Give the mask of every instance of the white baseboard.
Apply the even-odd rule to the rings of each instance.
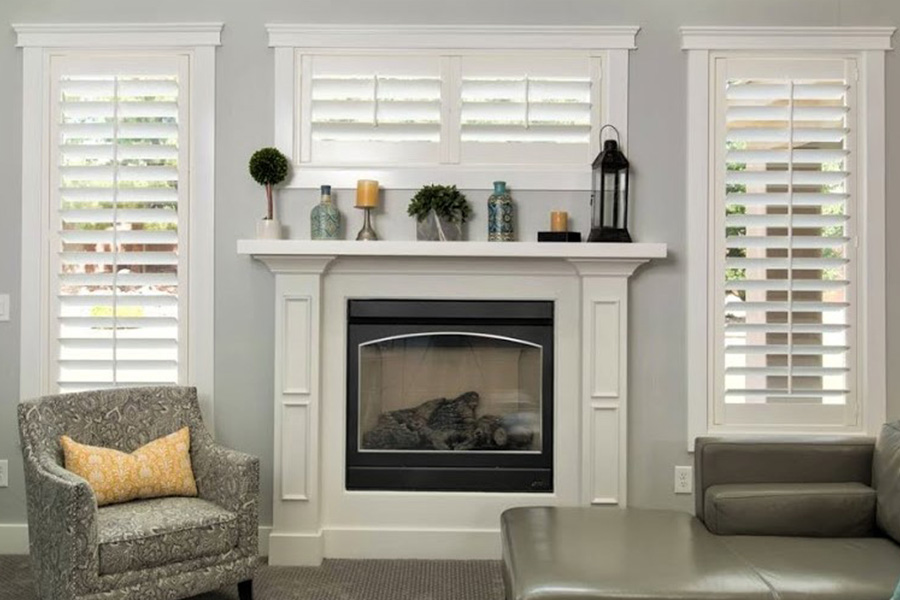
[[[28,554],[29,550],[28,545],[28,533],[26,524],[0,524],[0,555],[8,554],[15,555]]]
[[[501,539],[499,529],[434,530],[424,529],[388,529],[376,528],[338,529],[325,529],[325,558],[378,559],[480,560],[501,559]]]
[[[9,554],[28,554],[28,533],[26,524],[0,524],[0,555]],[[261,556],[268,556],[269,548],[269,538],[272,528],[271,526],[259,526],[259,552]]]
[[[273,532],[270,537],[269,564],[283,566],[317,566],[323,558],[372,559],[448,559],[456,560],[499,559],[501,555],[500,531],[496,529],[447,530],[368,528],[328,528],[316,534],[298,534]]]
[[[323,558],[323,537],[321,533],[315,534],[301,534],[272,532],[269,536],[269,564],[275,566],[319,566]]]
[[[265,557],[269,557],[269,540],[272,529],[272,526],[261,526],[258,528],[259,534],[259,555]]]
[[[260,526],[259,531],[259,555],[269,557],[269,564],[281,566],[318,566],[324,558],[376,559],[499,559],[501,555],[500,530],[430,530],[365,528],[351,529],[337,528],[327,529],[317,534],[274,533],[271,526]],[[26,524],[0,524],[0,554],[28,554],[28,533]]]

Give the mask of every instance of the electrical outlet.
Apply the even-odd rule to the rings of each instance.
[[[692,466],[675,466],[675,472],[674,493],[679,494],[692,494],[693,480]]]
[[[10,321],[10,298],[9,294],[0,294],[0,321]]]
[[[8,487],[8,461],[4,459],[5,460],[0,460],[0,487]]]

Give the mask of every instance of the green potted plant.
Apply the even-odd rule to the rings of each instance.
[[[456,241],[462,239],[462,225],[467,221],[471,214],[471,209],[465,195],[460,192],[455,185],[450,186],[442,185],[426,185],[419,190],[411,200],[408,207],[408,214],[416,218],[417,224],[417,239],[429,241]]]
[[[249,171],[254,180],[265,187],[267,200],[267,212],[265,218],[257,223],[257,237],[265,239],[281,239],[281,225],[274,217],[274,210],[273,187],[281,183],[287,177],[289,166],[289,161],[277,148],[267,147],[256,151],[251,157],[249,163]]]

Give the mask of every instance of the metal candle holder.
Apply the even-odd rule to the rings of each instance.
[[[373,207],[358,207],[365,211],[364,214],[364,223],[356,238],[357,241],[374,241],[378,240],[378,237],[373,227],[372,228],[370,213]]]

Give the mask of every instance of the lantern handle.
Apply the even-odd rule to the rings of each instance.
[[[616,140],[617,144],[621,145],[620,138],[620,134],[618,130],[614,125],[610,124],[604,124],[600,129],[598,135],[601,143],[601,148],[603,144],[603,131],[607,128],[611,128],[615,132],[616,136]]]

